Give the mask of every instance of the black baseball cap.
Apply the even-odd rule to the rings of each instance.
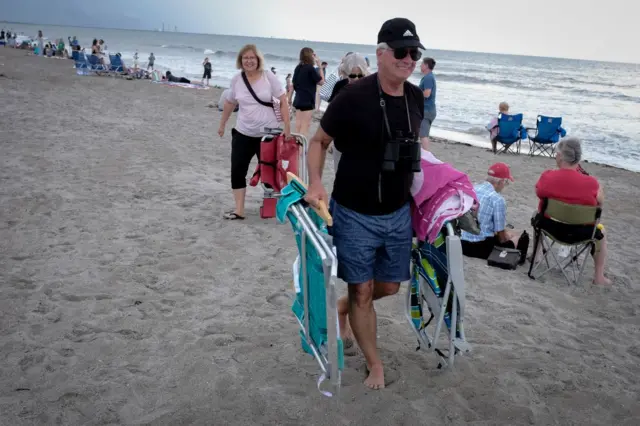
[[[390,48],[413,47],[418,47],[424,50],[425,48],[421,43],[414,24],[409,19],[403,18],[394,18],[386,21],[382,26],[378,34],[378,43],[386,43]]]

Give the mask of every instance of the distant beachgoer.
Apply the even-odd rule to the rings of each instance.
[[[277,71],[275,67],[271,67],[271,69],[270,69],[273,74],[274,74],[275,76]]]
[[[191,83],[191,81],[190,80],[185,78],[185,77],[174,77],[170,71],[166,71],[166,80],[170,82],[185,83]],[[136,70],[138,69],[136,68],[135,68]]]
[[[210,62],[208,57],[207,56],[204,60],[203,64],[204,70],[203,76],[201,82],[203,85],[206,78],[208,87],[209,83],[209,82],[211,78],[212,66],[211,62]]]
[[[154,67],[155,57],[153,53],[152,51],[148,59],[148,63],[147,72],[149,69],[154,70]]]
[[[499,132],[498,122],[498,118],[499,117],[495,116],[486,127],[490,132],[490,138],[494,155],[497,151],[497,143],[496,138]],[[509,114],[509,104],[506,102],[501,102],[499,105],[499,113],[505,114]]]
[[[306,47],[300,50],[300,62],[295,68],[292,81],[296,92],[293,105],[296,109],[296,133],[306,135],[310,126],[312,115],[316,105],[316,94],[317,86],[324,84],[324,75],[320,67],[321,61],[310,47]],[[318,66],[318,70],[314,67],[314,63]]]
[[[331,103],[342,89],[349,84],[356,82],[360,79],[370,74],[369,70],[363,56],[357,53],[353,53],[346,57],[342,64],[342,71],[347,74],[347,78],[336,83],[328,102]],[[333,154],[334,166],[334,173],[337,173],[339,162],[342,154],[332,145],[327,150]]]
[[[287,98],[290,105],[293,93],[293,87],[291,79],[292,79],[292,74],[290,73],[286,75],[285,82],[285,89],[287,94]]]
[[[280,101],[280,110],[283,120],[285,137],[289,137],[291,133],[288,104],[286,93],[282,85],[273,73],[264,69],[264,58],[255,45],[249,44],[240,49],[236,61],[236,68],[242,71],[235,75],[231,81],[218,131],[219,137],[223,137],[227,122],[235,106],[240,105],[235,127],[232,129],[231,154],[231,183],[235,204],[235,209],[224,214],[224,218],[230,220],[243,220],[245,216],[246,177],[250,163],[254,156],[260,157],[260,144],[266,128],[277,128],[281,126],[272,107],[260,103],[257,99],[263,102],[271,102],[274,97]]]
[[[3,28],[0,32],[0,41],[6,42],[5,41],[5,32]]]
[[[139,55],[137,49],[133,56],[134,62],[134,69],[136,70],[138,69],[138,65]]]
[[[43,34],[41,30],[39,30],[38,33],[37,41],[38,51],[38,55],[43,56],[44,56],[45,52],[44,51],[44,41]]]
[[[436,81],[432,71],[435,68],[436,62],[433,58],[424,58],[421,67],[421,71],[424,75],[419,84],[420,89],[423,90],[424,98],[424,117],[421,124],[420,131],[420,138],[428,138],[430,134],[430,129],[432,124],[436,117]],[[425,144],[423,141],[423,147]]]

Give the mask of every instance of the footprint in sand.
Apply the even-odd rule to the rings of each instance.
[[[32,280],[20,277],[14,277],[10,279],[9,284],[15,288],[21,290],[34,290],[37,286]]]
[[[281,307],[282,306],[286,306],[291,303],[291,298],[285,293],[280,292],[271,295],[266,298],[267,302],[275,306]]]

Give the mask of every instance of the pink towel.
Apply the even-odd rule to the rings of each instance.
[[[414,201],[412,216],[412,225],[418,239],[422,241],[426,239],[432,243],[446,222],[461,216],[478,203],[477,197],[471,182],[466,174],[457,170],[450,165],[437,159],[429,152],[422,149],[421,162],[422,171],[414,174],[414,179],[411,191]]]

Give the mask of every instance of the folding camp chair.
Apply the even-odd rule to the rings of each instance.
[[[338,321],[336,284],[337,276],[337,265],[336,250],[327,231],[327,226],[332,224],[331,217],[326,209],[318,210],[308,208],[302,199],[306,193],[306,186],[293,173],[288,173],[289,184],[282,189],[276,208],[276,217],[282,224],[288,219],[292,226],[295,236],[299,255],[293,266],[293,276],[295,295],[292,309],[300,327],[301,344],[304,351],[314,356],[322,371],[317,383],[318,389],[325,397],[339,394],[341,382],[341,373],[344,367],[343,348]],[[334,392],[321,391],[321,383],[328,378]]]
[[[530,132],[528,136],[530,145],[530,150],[529,154],[532,156],[539,152],[540,155],[552,157],[555,155],[555,147],[561,137],[566,137],[566,130],[561,127],[562,121],[562,117],[548,117],[540,115],[537,118],[537,128],[527,128],[528,131],[533,130],[535,131],[534,136]]]
[[[100,62],[98,56],[94,55],[86,55],[88,65],[90,70],[98,73],[103,72],[108,72],[106,66],[101,63]]]
[[[522,140],[527,139],[527,130],[522,126],[523,114],[510,115],[501,113],[498,116],[498,122],[496,126],[488,130],[490,131],[498,127],[498,133],[494,140],[503,146],[497,151],[498,154],[503,153],[510,153],[519,154]]]
[[[453,367],[455,356],[472,350],[466,340],[463,322],[465,310],[465,282],[463,270],[463,254],[456,221],[446,224],[432,245],[424,241],[413,245],[412,253],[412,276],[410,289],[407,293],[406,304],[406,315],[418,340],[418,349],[422,348],[430,352],[434,351],[439,357],[438,368]],[[449,344],[446,353],[438,347],[438,341],[444,329]],[[433,332],[426,328],[432,324]],[[425,315],[429,316],[425,322]]]
[[[295,175],[303,176],[303,182],[307,184],[306,161],[307,138],[303,135],[294,133],[290,135],[293,139],[285,139],[280,128],[265,128],[266,135],[262,138],[260,146],[260,159],[250,182],[250,186],[256,186],[260,182],[264,190],[263,201],[260,211],[260,218],[273,218],[276,214],[276,203],[281,191],[287,184],[287,173],[291,172]]]
[[[529,270],[528,276],[533,279],[539,278],[553,269],[560,269],[570,285],[579,283],[588,257],[596,250],[599,223],[602,211],[600,207],[594,206],[571,205],[552,199],[543,199],[542,209],[532,220],[534,235],[533,253]],[[555,244],[569,248],[569,255],[564,259],[553,250]],[[544,263],[547,269],[537,275],[536,270]],[[542,251],[542,257],[536,262],[539,247]]]
[[[109,69],[110,72],[116,74],[122,74],[124,71],[123,64],[120,56],[118,55],[109,55],[110,64]]]

